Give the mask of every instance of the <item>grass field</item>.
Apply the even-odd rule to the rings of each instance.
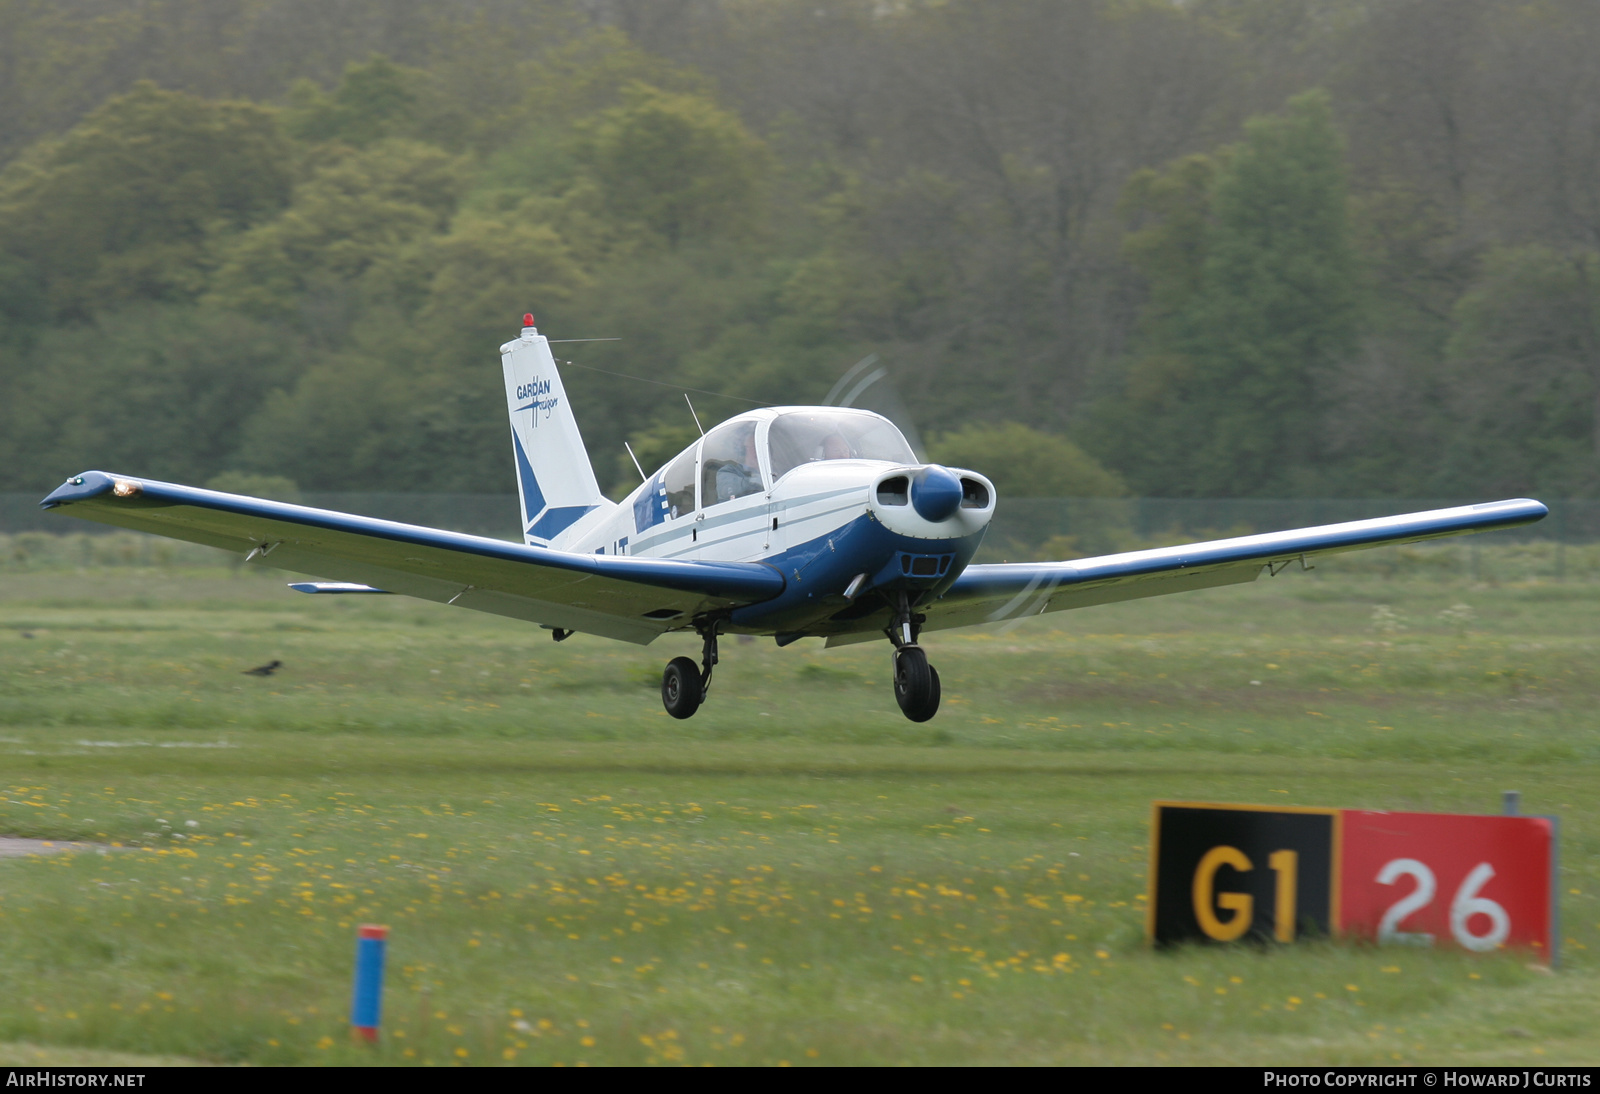
[[[1380,554],[1235,588],[1052,616],[1006,631],[936,633],[927,644],[944,680],[944,709],[929,725],[908,724],[892,704],[885,648],[727,642],[710,701],[691,722],[668,719],[657,698],[660,666],[695,643],[668,638],[645,650],[578,636],[558,646],[530,626],[395,598],[307,598],[287,591],[276,573],[176,567],[19,568],[0,577],[0,835],[100,841],[114,850],[0,862],[0,1061],[158,1058],[267,1063],[1535,1063],[1599,1063],[1600,823],[1598,583],[1528,579],[1508,549],[1484,548],[1478,580],[1419,555]],[[1149,802],[1160,797],[1492,813],[1513,787],[1529,810],[1563,816],[1564,965],[1552,974],[1522,958],[1320,944],[1284,949],[1147,950],[1142,936]],[[392,926],[385,1038],[377,1049],[351,1044],[345,1027],[355,924]],[[275,657],[286,665],[268,680],[240,672]]]

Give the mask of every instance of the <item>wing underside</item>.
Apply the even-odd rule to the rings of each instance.
[[[188,541],[244,555],[249,561],[303,574],[641,644],[689,623],[697,614],[764,601],[781,593],[786,583],[778,570],[760,563],[716,563],[582,555],[182,486],[88,471],[51,494],[42,505],[101,523]]]
[[[1540,520],[1549,512],[1540,501],[1516,499],[1505,501],[1062,562],[1025,563],[969,566],[940,600],[917,609],[926,615],[925,629],[942,629],[1018,619],[1044,613],[1254,581],[1263,571],[1273,573],[1323,555],[1515,527]],[[872,639],[887,622],[886,611],[882,620],[868,619],[860,632],[830,636],[830,646]]]

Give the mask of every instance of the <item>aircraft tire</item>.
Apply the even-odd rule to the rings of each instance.
[[[917,647],[907,647],[896,652],[894,686],[896,700],[905,716],[913,722],[924,722],[932,718],[938,710],[941,694],[939,678],[935,670],[928,664],[925,652]]]
[[[700,667],[689,657],[678,657],[669,662],[664,671],[661,690],[663,704],[667,712],[674,718],[685,719],[692,717],[701,705],[704,695]]]

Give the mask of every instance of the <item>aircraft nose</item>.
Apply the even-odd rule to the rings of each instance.
[[[961,503],[963,495],[961,480],[948,469],[938,465],[929,465],[914,475],[910,490],[910,499],[915,512],[924,519],[931,522],[940,522],[955,514]]]

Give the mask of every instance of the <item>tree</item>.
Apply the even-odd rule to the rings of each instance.
[[[971,424],[957,431],[935,436],[929,444],[929,458],[942,463],[972,469],[990,478],[1001,497],[1117,497],[1127,495],[1127,486],[1070,440],[1016,423]]]
[[[1494,249],[1485,258],[1481,275],[1456,307],[1456,329],[1448,347],[1450,405],[1456,426],[1441,467],[1442,485],[1453,492],[1474,493],[1490,487],[1510,493],[1544,489],[1571,494],[1591,494],[1600,484],[1600,256],[1592,251],[1563,252],[1539,245]]]
[[[187,306],[143,304],[123,311],[105,313],[92,322],[46,332],[39,339],[0,416],[0,490],[46,489],[66,475],[90,468],[124,471],[177,482],[202,483],[228,467],[241,443],[244,424],[273,390],[291,384],[303,358],[301,348],[281,330],[234,315]]]
[[[285,116],[285,129],[296,139],[312,143],[337,141],[361,148],[381,139],[411,137],[416,133],[420,86],[426,76],[421,71],[399,65],[384,57],[375,55],[364,63],[350,63],[332,94],[324,94],[311,80],[299,80],[290,91],[290,108]]]
[[[359,151],[344,151],[320,167],[299,189],[292,204],[279,217],[237,237],[223,250],[209,297],[214,303],[261,317],[283,318],[300,315],[308,305],[323,308],[349,302],[358,281],[374,266],[394,258],[407,245],[445,230],[466,181],[459,161],[442,150],[412,141],[381,141]]]
[[[270,110],[248,103],[215,102],[141,83],[128,93],[109,100],[59,140],[38,147],[0,173],[0,251],[27,265],[41,287],[52,318],[76,321],[131,300],[190,300],[203,289],[214,238],[260,223],[282,209],[290,197],[289,149]]]
[[[1143,321],[1148,326],[1164,325],[1194,301],[1204,285],[1204,271],[1212,225],[1212,194],[1219,166],[1218,157],[1196,154],[1181,159],[1161,170],[1146,168],[1131,175],[1118,204],[1118,214],[1135,227],[1122,238],[1122,255],[1144,279],[1148,296]]]
[[[761,190],[768,164],[765,146],[747,132],[739,119],[704,96],[671,93],[637,82],[625,90],[623,104],[605,111],[581,128],[575,153],[598,191],[598,202],[607,217],[639,225],[673,247],[692,239],[749,234],[758,222]]]
[[[547,227],[462,217],[449,233],[430,235],[396,251],[360,283],[366,298],[360,317],[341,346],[306,370],[294,385],[271,396],[249,422],[238,466],[249,471],[290,476],[307,489],[494,492],[514,488],[505,429],[505,403],[493,349],[514,333],[521,315],[531,307],[565,301],[588,281],[559,238]]]
[[[1333,365],[1354,350],[1359,314],[1359,274],[1349,235],[1342,147],[1325,94],[1313,91],[1291,99],[1283,115],[1256,117],[1246,123],[1244,140],[1228,152],[1211,188],[1198,281],[1195,285],[1193,247],[1177,244],[1193,238],[1191,210],[1198,202],[1192,181],[1204,177],[1193,160],[1173,166],[1171,190],[1182,197],[1168,212],[1167,242],[1158,246],[1150,228],[1134,236],[1162,300],[1173,298],[1170,314],[1159,316],[1146,335],[1145,352],[1126,364],[1119,394],[1102,405],[1088,432],[1101,452],[1146,493],[1208,496],[1287,495],[1306,491],[1323,473],[1319,431],[1319,384]]]

